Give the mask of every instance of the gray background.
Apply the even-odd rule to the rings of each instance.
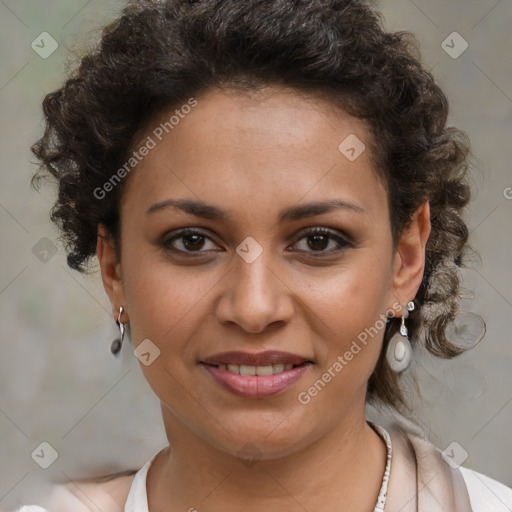
[[[74,50],[95,41],[100,27],[114,16],[124,2],[91,0],[0,0],[0,99],[1,123],[0,152],[2,159],[0,198],[1,269],[0,277],[0,508],[14,507],[22,497],[25,504],[35,499],[42,483],[51,478],[78,478],[139,466],[165,443],[158,402],[142,377],[137,359],[125,352],[121,362],[109,355],[109,343],[117,333],[98,274],[83,276],[69,270],[48,215],[54,192],[49,186],[38,193],[29,189],[29,179],[35,167],[28,147],[40,136],[42,128],[40,103],[44,94],[59,86]],[[512,486],[512,338],[512,241],[510,223],[512,211],[511,133],[512,113],[512,3],[508,1],[385,0],[380,3],[388,29],[413,31],[420,40],[423,59],[451,100],[450,122],[469,132],[477,162],[473,180],[477,192],[468,216],[472,244],[482,256],[482,263],[463,273],[467,295],[475,297],[464,306],[486,318],[487,336],[471,351],[451,361],[435,360],[417,352],[414,363],[424,398],[415,405],[414,413],[424,425],[434,443],[444,450],[454,440],[469,454],[462,464]],[[45,471],[35,463],[30,454],[45,440],[57,450],[59,458]],[[59,42],[59,48],[45,60],[30,47],[31,43],[44,30]],[[455,30],[470,46],[459,58],[451,58],[440,45]],[[466,340],[470,343],[475,333],[470,330]]]

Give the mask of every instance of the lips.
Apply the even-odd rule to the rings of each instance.
[[[258,353],[254,353],[238,351],[234,351],[219,353],[201,360],[202,363],[215,366],[224,365],[233,365],[254,366],[289,365],[297,366],[307,362],[313,362],[306,357],[291,353],[273,350]]]
[[[239,397],[247,399],[261,399],[280,394],[293,387],[309,369],[312,363],[305,362],[301,365],[296,366],[291,369],[285,370],[275,374],[267,375],[242,375],[223,369],[219,366],[209,365],[201,362],[202,367],[218,385],[225,390]]]
[[[200,364],[216,383],[226,390],[237,396],[248,399],[261,399],[282,393],[293,386],[308,370],[314,363],[306,357],[286,352],[273,350],[257,353],[235,351],[219,353],[201,360]]]

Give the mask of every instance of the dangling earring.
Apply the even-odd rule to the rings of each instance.
[[[114,339],[111,345],[111,351],[114,356],[118,356],[122,347],[123,339],[124,341],[125,329],[124,324],[120,320],[122,314],[124,310],[123,306],[119,306],[119,312],[118,317],[116,322],[119,328],[120,332],[120,338]]]
[[[391,369],[396,372],[403,372],[409,365],[412,358],[412,348],[408,336],[408,331],[405,325],[405,320],[409,315],[409,311],[414,310],[414,302],[410,301],[404,309],[404,313],[401,319],[400,333],[396,333],[391,339],[387,347],[386,358]]]

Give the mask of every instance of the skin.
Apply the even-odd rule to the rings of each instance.
[[[97,250],[105,290],[110,297],[114,319],[123,305],[122,323],[129,321],[135,347],[148,338],[162,351],[150,366],[140,365],[149,384],[159,399],[170,448],[160,452],[149,471],[147,486],[150,511],[218,511],[373,510],[384,473],[386,445],[365,421],[365,389],[382,349],[383,328],[306,406],[296,398],[320,378],[366,327],[374,326],[382,313],[413,300],[422,280],[430,222],[428,201],[415,212],[394,253],[386,189],[373,170],[368,148],[352,163],[337,148],[349,134],[354,134],[370,148],[369,134],[363,122],[337,110],[324,101],[276,86],[251,94],[213,88],[197,99],[198,103],[140,163],[127,180],[121,202],[121,258],[118,262],[108,231],[100,225]],[[315,362],[295,385],[278,395],[256,400],[237,397],[217,385],[197,362],[206,357],[227,350],[258,352],[272,348],[302,355]],[[226,210],[227,220],[203,219],[170,206],[147,215],[150,206],[170,198],[200,200]],[[278,222],[281,209],[334,198],[358,205],[364,212],[341,208],[307,218]],[[237,254],[236,247],[250,235],[264,251],[250,264]],[[316,245],[306,229],[321,226],[352,242],[337,252],[337,240],[325,236]],[[194,245],[190,238],[177,238],[165,248],[161,239],[189,226],[207,234]],[[248,442],[257,447],[259,460],[251,465],[244,460]],[[173,113],[162,112],[144,136]],[[403,314],[402,305],[395,316]]]

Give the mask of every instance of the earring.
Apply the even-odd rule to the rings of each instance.
[[[116,338],[111,345],[111,351],[114,356],[118,356],[119,353],[122,347],[123,339],[124,341],[125,329],[124,324],[120,320],[122,314],[124,310],[123,306],[119,306],[119,312],[118,317],[116,322],[119,328],[120,332],[120,338]]]
[[[404,313],[401,320],[400,332],[395,334],[391,339],[387,347],[386,358],[389,365],[392,370],[399,373],[405,370],[410,364],[412,357],[412,348],[408,336],[408,331],[405,325],[405,320],[409,315],[409,311],[414,310],[414,302],[410,301],[404,309]]]

